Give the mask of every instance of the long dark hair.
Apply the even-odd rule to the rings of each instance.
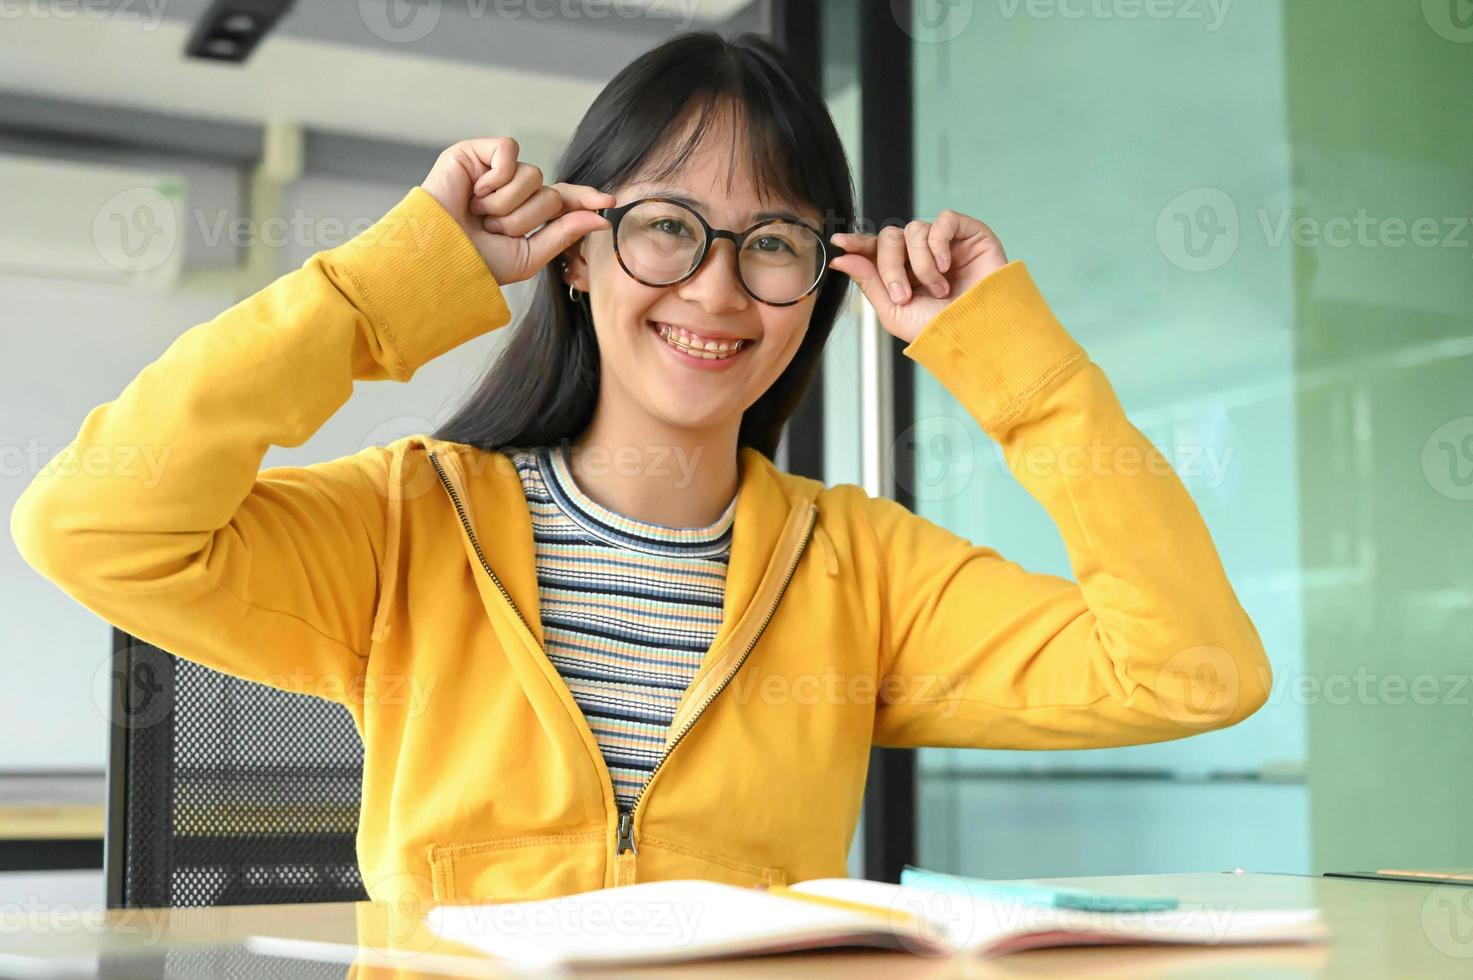
[[[637,175],[656,181],[675,173],[698,147],[718,110],[730,106],[734,123],[746,134],[749,169],[761,195],[771,188],[790,201],[810,203],[823,217],[823,235],[850,230],[854,222],[854,188],[845,152],[819,90],[791,65],[783,53],[759,34],[743,34],[730,40],[710,31],[683,33],[645,53],[620,71],[604,88],[583,117],[558,164],[555,182],[570,182],[608,191]],[[506,347],[463,405],[434,435],[438,438],[494,450],[509,446],[556,445],[577,437],[591,421],[600,385],[599,350],[588,304],[571,301],[555,260],[540,272],[531,305],[508,339]],[[831,270],[817,295],[805,337],[788,367],[743,415],[738,442],[774,457],[783,427],[796,408],[814,372],[848,286],[849,278]],[[661,147],[675,124],[694,108],[699,120],[686,141],[658,172],[643,173],[655,150]]]

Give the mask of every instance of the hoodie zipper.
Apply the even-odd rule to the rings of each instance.
[[[817,509],[810,504],[810,513],[803,537],[789,565],[782,583],[759,626],[736,661],[715,688],[702,701],[694,713],[667,746],[636,795],[632,804],[626,808],[619,808],[618,839],[616,856],[628,852],[637,856],[638,852],[634,837],[633,826],[635,815],[647,789],[670,756],[707,708],[720,694],[744,664],[772,618],[795,572],[814,530],[817,514]]]
[[[431,451],[428,455],[453,503],[460,521],[484,570],[501,593],[529,634],[535,640],[536,634],[507,590],[491,568],[484,554],[457,492],[442,467],[435,452]]]
[[[743,665],[773,617],[812,536],[816,525],[817,509],[810,503],[810,513],[803,537],[790,563],[780,587],[761,623],[738,658],[715,689],[710,692],[665,749],[629,807],[616,807],[618,815],[616,856],[627,853],[638,856],[633,829],[634,817],[648,787],[673,752],[707,708],[726,687]],[[435,452],[431,451],[428,456],[454,505],[459,519],[483,568],[534,640],[536,635],[509,593],[489,565],[457,492],[442,467]]]

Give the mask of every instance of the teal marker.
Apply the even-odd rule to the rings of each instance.
[[[1139,912],[1172,910],[1178,907],[1178,900],[1170,897],[1147,897],[1111,896],[1079,889],[1052,887],[1026,882],[1001,882],[940,873],[907,866],[902,871],[900,885],[956,894],[962,894],[981,899],[995,899],[1037,906],[1097,912]]]

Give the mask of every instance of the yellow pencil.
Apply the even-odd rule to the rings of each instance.
[[[886,908],[853,901],[812,894],[794,890],[785,886],[765,885],[758,886],[769,893],[841,909],[858,912],[879,917],[888,922],[896,919],[915,925],[917,921],[913,914],[899,909]]]

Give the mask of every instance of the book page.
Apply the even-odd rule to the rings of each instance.
[[[854,879],[817,879],[790,886],[792,890],[883,907],[898,915],[908,913],[923,921],[931,937],[971,952],[990,956],[1038,946],[1143,943],[1210,945],[1312,941],[1327,937],[1328,931],[1316,909],[1255,910],[1187,903],[1175,910],[1095,912],[1030,905],[1014,901]]]
[[[784,951],[842,945],[897,947],[901,941],[883,916],[768,893],[763,890],[696,880],[678,880],[643,883],[532,902],[437,906],[426,915],[426,923],[437,934],[500,959],[522,965],[653,963],[736,954]]]

